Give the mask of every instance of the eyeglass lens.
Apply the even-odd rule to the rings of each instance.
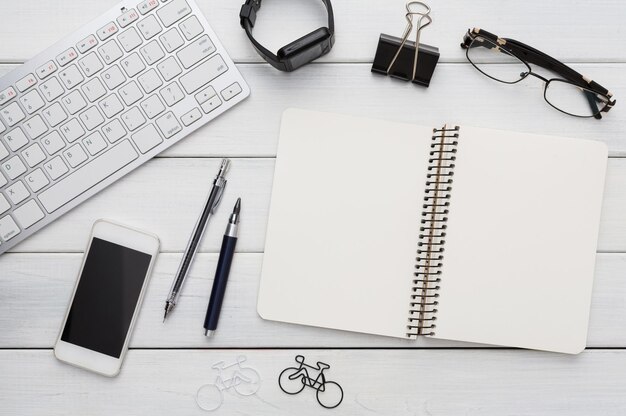
[[[467,58],[473,66],[485,75],[500,82],[511,84],[516,83],[527,77],[530,72],[530,67],[523,61],[500,47],[494,42],[481,36],[476,36],[470,44],[467,50]],[[580,117],[591,117],[599,113],[607,104],[607,98],[594,92],[571,83],[565,80],[553,79],[546,84],[544,98],[553,107],[568,114]]]

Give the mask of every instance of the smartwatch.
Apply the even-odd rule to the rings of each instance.
[[[276,55],[271,52],[254,39],[252,32],[256,19],[256,16],[261,6],[261,0],[247,0],[240,10],[240,23],[255,48],[262,58],[275,68],[282,71],[290,72],[328,53],[331,49],[334,43],[334,17],[332,7],[330,0],[322,0],[326,8],[328,15],[328,27],[321,27],[279,49]]]

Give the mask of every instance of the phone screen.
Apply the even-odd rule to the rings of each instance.
[[[94,237],[91,244],[61,338],[62,341],[117,358],[120,357],[139,297],[152,259],[151,255]]]

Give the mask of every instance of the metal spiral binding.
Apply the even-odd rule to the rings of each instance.
[[[423,208],[421,215],[420,231],[411,297],[407,330],[407,337],[411,338],[423,335],[430,336],[435,335],[437,307],[444,255],[444,248],[451,193],[459,133],[459,126],[449,129],[447,125],[440,129],[434,129],[433,132]]]

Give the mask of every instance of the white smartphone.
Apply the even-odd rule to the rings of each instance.
[[[130,338],[159,248],[158,236],[104,220],[98,220],[94,225],[68,309],[54,349],[55,357],[67,363],[111,377],[119,373],[129,342]]]

